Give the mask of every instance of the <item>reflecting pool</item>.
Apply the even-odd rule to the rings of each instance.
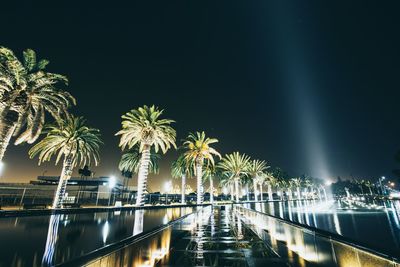
[[[180,217],[193,212],[197,208],[189,207],[164,209],[166,208],[144,210],[140,210],[67,214],[60,214],[48,216],[32,216],[20,217],[0,218],[0,247],[1,251],[0,266],[47,266],[65,262],[86,254],[104,246],[141,233],[167,223]]]
[[[255,203],[245,204],[243,206],[268,214],[324,230],[341,235],[380,252],[396,257],[400,256],[400,201],[368,201],[361,199],[353,200],[330,200],[326,201],[312,200],[280,202]]]

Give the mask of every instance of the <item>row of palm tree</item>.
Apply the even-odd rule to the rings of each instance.
[[[16,137],[15,144],[35,142],[43,132],[44,137],[28,151],[30,158],[38,156],[40,164],[55,158],[55,164],[62,160],[63,166],[52,207],[60,208],[65,194],[67,182],[71,176],[75,167],[100,163],[99,151],[102,143],[99,130],[87,126],[85,118],[72,116],[67,109],[77,102],[65,89],[60,89],[58,85],[68,85],[66,76],[45,71],[49,61],[44,59],[38,60],[34,51],[30,49],[24,51],[21,62],[10,49],[0,47],[0,160],[1,161],[12,137]],[[268,185],[268,195],[271,200],[273,186],[283,188],[291,197],[292,187],[296,187],[298,197],[300,197],[300,186],[312,187],[308,180],[286,179],[282,171],[268,172],[269,167],[266,162],[251,158],[247,155],[236,152],[222,156],[213,146],[219,140],[208,137],[204,131],[189,134],[181,143],[179,157],[172,164],[171,175],[182,179],[182,203],[185,203],[185,192],[187,177],[197,177],[197,204],[203,204],[204,181],[208,179],[210,186],[210,197],[213,202],[214,188],[214,179],[219,179],[220,185],[230,189],[231,197],[239,202],[241,186],[245,187],[248,196],[251,186],[256,200],[263,200],[263,186]],[[119,147],[124,151],[118,168],[128,177],[138,173],[138,181],[136,206],[144,206],[149,172],[158,173],[158,162],[162,154],[173,148],[177,149],[176,140],[176,132],[172,125],[174,120],[162,118],[164,111],[155,106],[145,106],[133,109],[122,116],[121,130],[115,134],[120,137]],[[54,119],[54,123],[44,126],[47,113]]]

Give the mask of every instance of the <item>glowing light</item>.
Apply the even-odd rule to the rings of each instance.
[[[103,242],[105,245],[108,236],[109,234],[109,224],[107,220],[106,223],[104,225],[102,230]]]
[[[333,182],[329,180],[325,182],[326,187],[327,186],[330,186],[332,183]]]
[[[226,195],[228,194],[228,190],[225,186],[223,189],[223,194]]]
[[[116,180],[115,176],[110,176],[108,183],[109,188],[111,188],[111,189],[115,187],[116,185]]]
[[[169,193],[172,189],[173,188],[172,181],[167,181],[164,186],[166,192]]]

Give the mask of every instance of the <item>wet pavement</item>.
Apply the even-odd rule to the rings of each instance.
[[[212,208],[199,212],[195,221],[195,225],[188,231],[173,230],[175,237],[169,256],[165,259],[157,263],[156,266],[256,266],[289,266],[286,260],[281,259],[258,238],[249,228],[245,227],[240,219],[234,213],[231,206],[216,206]]]

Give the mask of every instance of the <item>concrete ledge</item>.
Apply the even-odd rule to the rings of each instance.
[[[147,209],[158,209],[173,208],[188,207],[207,206],[211,204],[205,204],[200,205],[194,204],[188,204],[166,205],[145,206],[141,207],[132,206],[114,207],[98,207],[76,208],[54,209],[42,209],[20,210],[0,210],[0,217],[8,217],[31,216],[37,216],[57,214],[85,213],[99,212],[120,211],[128,210]]]

